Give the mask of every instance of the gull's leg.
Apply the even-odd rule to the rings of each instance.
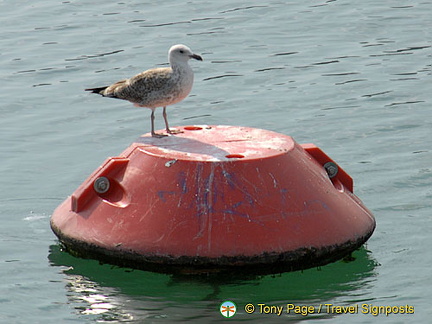
[[[163,109],[163,117],[165,122],[167,134],[168,133],[172,132],[170,131],[168,122],[166,110],[166,106],[164,106]]]
[[[166,106],[164,107],[163,108],[163,117],[165,122],[166,128],[166,132],[169,134],[175,134],[182,133],[182,131],[178,130],[170,130],[168,122],[166,110]]]
[[[155,120],[154,111],[156,109],[152,109],[151,118],[151,133],[152,137],[161,138],[166,136],[168,135],[159,134],[155,133],[154,120]]]

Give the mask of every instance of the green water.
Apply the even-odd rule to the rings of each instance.
[[[363,248],[353,254],[354,261],[340,261],[325,267],[269,276],[181,276],[173,276],[103,265],[96,261],[78,259],[60,251],[58,244],[50,247],[49,259],[51,264],[61,268],[67,279],[68,298],[73,303],[81,303],[82,311],[88,314],[97,314],[101,308],[106,311],[104,315],[105,320],[135,317],[134,313],[124,312],[128,297],[135,299],[135,303],[139,301],[147,319],[188,320],[187,310],[192,310],[191,319],[200,319],[206,314],[211,318],[219,318],[218,307],[223,300],[232,300],[240,308],[249,303],[256,305],[263,304],[280,306],[289,302],[299,306],[312,306],[316,307],[320,304],[333,303],[338,300],[338,305],[370,302],[369,299],[357,293],[358,287],[364,289],[375,281],[377,262],[371,258],[370,252]],[[240,309],[233,320],[263,321],[260,313],[248,314]],[[300,314],[289,315],[283,314],[290,319],[303,319],[307,317]],[[323,313],[319,317],[326,318],[334,314]],[[279,316],[266,318],[266,320],[280,320]]]

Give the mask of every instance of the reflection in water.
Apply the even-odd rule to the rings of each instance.
[[[117,293],[116,289],[107,287],[103,287],[81,275],[69,274],[66,278],[67,282],[68,298],[78,312],[83,315],[97,315],[98,321],[102,320],[111,321],[115,320],[120,321],[133,319],[133,316],[123,310],[124,305],[119,299],[115,297]]]
[[[353,254],[354,260],[340,261],[320,268],[268,276],[227,277],[215,276],[175,276],[116,267],[100,264],[96,261],[76,258],[61,250],[60,246],[54,244],[50,250],[49,259],[52,266],[62,267],[65,276],[68,299],[79,314],[87,319],[92,319],[98,322],[139,322],[146,320],[159,322],[216,320],[221,318],[218,312],[220,303],[226,300],[232,300],[237,304],[239,311],[232,320],[261,321],[263,316],[253,316],[245,313],[242,308],[248,303],[265,303],[273,305],[283,305],[290,303],[316,306],[320,303],[331,303],[341,305],[348,305],[361,302],[368,299],[368,290],[374,280],[376,263],[371,257],[369,252],[363,247]],[[282,314],[293,319],[302,319],[302,315]],[[331,316],[324,314],[319,316],[308,316],[308,320]],[[266,317],[266,322],[272,319]],[[274,320],[281,320],[276,316]]]

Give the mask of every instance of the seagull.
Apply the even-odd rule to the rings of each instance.
[[[134,106],[150,108],[152,110],[151,115],[151,134],[153,137],[160,138],[168,135],[155,133],[154,124],[154,112],[157,107],[163,107],[163,116],[165,123],[167,134],[174,134],[179,133],[182,131],[170,130],[167,117],[166,107],[181,101],[189,94],[192,88],[194,76],[193,72],[187,61],[191,59],[203,61],[201,56],[193,53],[190,48],[181,44],[173,46],[169,49],[168,56],[170,67],[162,68],[153,68],[138,74],[128,79],[122,80],[108,86],[85,89],[85,91],[89,91],[107,97],[121,99],[130,101]]]

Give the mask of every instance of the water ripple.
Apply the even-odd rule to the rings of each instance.
[[[390,107],[403,105],[407,105],[420,103],[424,103],[426,101],[418,100],[413,100],[413,101],[397,102],[396,102],[386,105],[386,107]]]
[[[410,47],[399,49],[392,51],[383,51],[386,53],[400,53],[409,51],[413,51],[425,49],[432,47],[428,45],[424,46],[416,46]]]
[[[355,75],[360,74],[357,72],[346,72],[342,73],[334,73],[322,74],[322,76],[340,76]]]
[[[88,55],[82,55],[78,57],[74,58],[66,58],[65,61],[74,61],[83,60],[100,57],[116,54],[125,51],[123,50],[114,50],[116,51],[102,53],[98,54]]]
[[[226,74],[224,75],[220,75],[212,77],[209,77],[202,80],[205,81],[216,79],[230,77],[239,77],[244,75],[236,74]]]
[[[258,69],[253,72],[262,72],[274,70],[282,70],[286,68],[284,67],[271,67],[269,68]]]
[[[298,52],[281,52],[283,53],[278,53],[271,55],[274,56],[282,56],[289,55],[298,54]]]
[[[171,22],[155,24],[140,25],[140,27],[151,28],[158,27],[169,26],[183,24],[188,24],[193,23],[190,21],[179,21],[175,22]]]
[[[340,61],[338,60],[329,60],[331,61],[326,61],[314,63],[311,65],[323,65],[337,63]]]
[[[386,91],[374,93],[370,94],[362,95],[362,97],[368,97],[368,98],[382,95],[394,92],[391,89],[390,91]]]
[[[269,6],[257,5],[253,5],[255,6],[237,7],[239,8],[230,9],[223,11],[220,12],[221,14],[226,13],[237,11],[244,10],[246,10],[258,8],[265,8]]]
[[[335,83],[335,85],[342,85],[355,82],[360,82],[367,81],[367,79],[352,79],[354,80],[349,80],[342,82]]]

